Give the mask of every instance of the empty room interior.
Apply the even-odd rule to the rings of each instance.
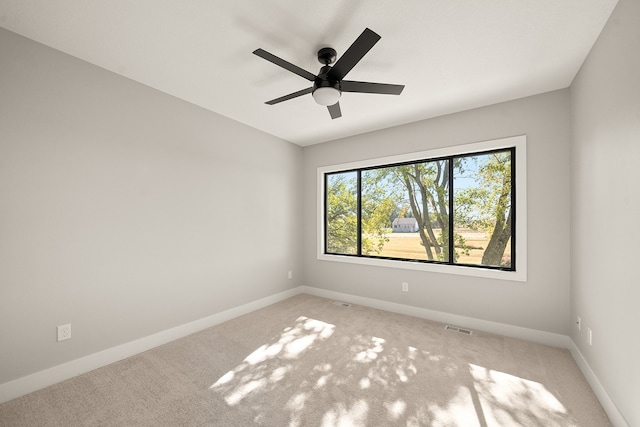
[[[281,0],[235,2],[4,0],[0,4],[0,426],[64,425],[483,426],[640,426],[639,280],[631,272],[640,240],[640,0],[572,0],[453,2],[447,0],[294,2]]]

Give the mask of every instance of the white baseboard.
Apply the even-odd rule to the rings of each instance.
[[[0,384],[0,404],[59,382],[124,359],[215,325],[232,319],[278,302],[301,293],[301,288],[294,288],[222,312],[145,337],[52,367],[5,383]]]
[[[614,427],[629,427],[629,425],[622,414],[618,409],[604,388],[580,351],[574,342],[571,340],[572,346],[570,349],[573,357],[581,371],[597,397]]]
[[[285,291],[182,325],[118,346],[55,366],[0,385],[0,404],[40,389],[140,353],[199,331],[281,301],[302,293],[361,305],[378,309],[412,316],[530,341],[552,346],[569,349],[578,366],[591,386],[611,421],[615,427],[625,427],[629,426],[575,344],[569,336],[494,322],[369,298],[306,286],[302,286]]]
[[[473,318],[426,309],[380,300],[311,287],[301,286],[301,293],[357,304],[378,309],[464,327],[558,347],[568,349],[599,400],[610,420],[615,427],[630,427],[609,396],[571,338],[568,336]]]
[[[380,300],[311,287],[302,286],[302,293],[348,302],[391,312],[422,318],[434,321],[506,336],[535,342],[561,348],[572,349],[572,340],[565,335],[531,329],[458,315]]]

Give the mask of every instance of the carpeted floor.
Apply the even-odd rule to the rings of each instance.
[[[7,426],[355,426],[610,426],[605,413],[567,350],[475,331],[470,335],[445,330],[442,324],[359,306],[343,307],[330,300],[306,295],[300,295],[138,355],[0,405],[0,425]]]

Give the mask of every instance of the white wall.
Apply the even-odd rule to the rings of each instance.
[[[640,337],[634,329],[640,324],[640,281],[635,273],[640,251],[640,5],[637,0],[620,0],[599,38],[571,87],[573,141],[572,146],[572,221],[571,253],[572,268],[571,305],[572,320],[581,315],[583,327],[580,332],[573,325],[571,337],[630,426],[640,426]],[[587,344],[587,326],[593,330],[593,346]]]
[[[572,336],[582,354],[630,425],[640,425],[637,397],[640,393],[640,340],[632,330],[640,321],[638,281],[631,275],[640,239],[635,224],[640,216],[639,177],[640,128],[640,2],[621,0],[570,90],[563,90],[300,149],[293,145],[95,67],[0,29],[0,362],[0,384],[300,285]],[[318,261],[316,257],[316,167],[505,137],[521,134],[528,136],[528,279],[526,283]],[[72,322],[73,340],[55,343],[55,325]],[[582,332],[571,326],[578,313],[584,319]],[[586,344],[586,326],[594,330],[594,346]],[[399,292],[402,281],[411,283],[410,294]],[[286,279],[286,270],[294,270],[294,280]],[[238,222],[250,225],[238,231]]]
[[[527,98],[312,146],[305,147],[303,155],[304,197],[304,284],[308,286],[474,318],[559,334],[569,335],[569,226],[569,182],[570,118],[568,89]],[[316,260],[316,225],[317,221],[316,172],[317,167],[385,156],[395,155],[512,136],[527,134],[528,201],[528,279],[525,283],[427,272],[358,265]],[[401,293],[401,282],[409,282],[410,293]]]
[[[301,148],[0,29],[0,384],[90,354],[217,313],[299,285],[300,257],[299,217]],[[72,340],[56,343],[56,324],[72,323]],[[287,270],[294,270],[294,280],[287,280]]]

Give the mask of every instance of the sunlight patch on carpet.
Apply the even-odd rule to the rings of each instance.
[[[317,341],[321,341],[330,337],[336,329],[334,325],[314,319],[300,316],[296,321],[295,325],[284,329],[282,333],[273,342],[262,345],[245,358],[237,367],[221,376],[210,388],[211,390],[222,391],[227,404],[234,406],[253,393],[271,390],[278,383],[285,379],[292,367],[281,362],[297,358],[304,352],[311,348]],[[318,379],[317,387],[321,387],[327,382],[329,375]],[[326,371],[330,370],[331,366],[326,364],[316,368]]]
[[[255,423],[272,422],[293,427],[309,425],[336,426],[364,426],[376,421],[410,426],[419,425],[480,427],[490,425],[553,425],[572,426],[573,419],[556,396],[541,383],[465,361],[443,351],[439,342],[428,341],[424,346],[412,346],[392,335],[370,335],[304,316],[300,316],[249,354],[234,368],[218,378],[210,387],[227,405],[256,413]],[[454,347],[459,353],[467,349]]]
[[[348,406],[342,403],[336,404],[335,407],[326,412],[323,417],[321,426],[326,427],[343,426],[347,427],[366,426],[367,418],[369,407],[368,403],[365,400],[361,399],[356,401],[350,406]]]
[[[440,427],[451,426],[465,426],[472,427],[481,425],[478,419],[478,415],[474,406],[471,393],[466,386],[460,385],[455,390],[451,397],[445,405],[429,404],[428,409],[431,414],[431,425]]]
[[[384,350],[384,346],[385,340],[381,338],[375,337],[371,337],[371,347],[367,348],[356,355],[355,361],[363,363],[367,363],[373,361],[378,357],[378,353],[380,353]]]
[[[478,394],[484,416],[488,425],[502,425],[506,423],[533,424],[543,421],[549,425],[555,421],[562,425],[569,426],[574,425],[567,418],[567,410],[554,394],[541,383],[469,363],[469,370],[474,380],[475,389]]]
[[[404,415],[407,408],[407,403],[402,400],[397,400],[390,403],[383,403],[387,411],[389,418],[394,421],[400,419]]]

